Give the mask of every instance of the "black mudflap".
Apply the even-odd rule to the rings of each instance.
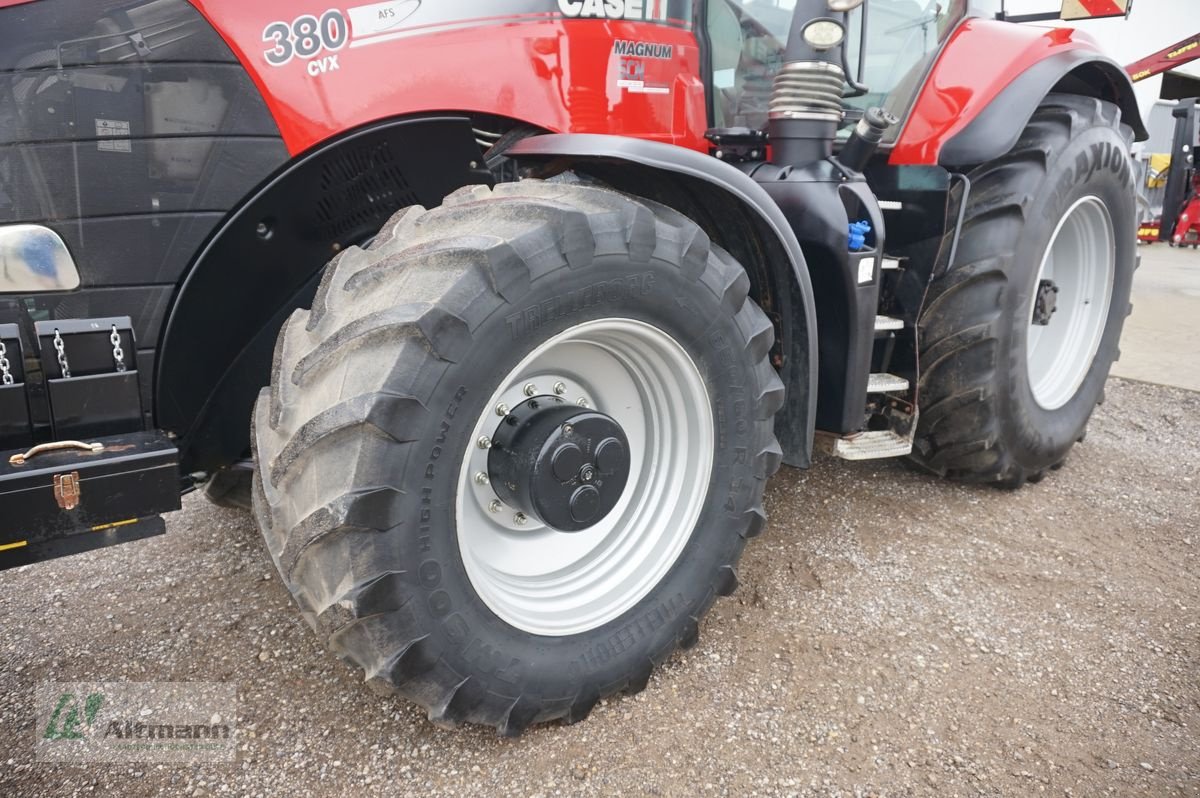
[[[178,472],[178,453],[173,443],[159,432],[140,432],[62,444],[51,444],[24,451],[11,451],[0,454],[0,570],[149,537],[166,531],[160,514],[180,509],[180,480]]]

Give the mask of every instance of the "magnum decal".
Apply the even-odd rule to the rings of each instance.
[[[623,40],[616,40],[614,44],[613,51],[616,55],[669,60],[673,57],[673,46],[659,43]]]

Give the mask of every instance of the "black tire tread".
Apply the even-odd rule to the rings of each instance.
[[[337,654],[361,669],[373,689],[397,692],[424,707],[436,724],[471,722],[494,726],[501,735],[516,735],[532,723],[555,719],[581,721],[604,695],[643,690],[654,667],[676,649],[695,645],[699,623],[693,616],[671,644],[622,681],[563,700],[545,701],[531,695],[497,696],[445,664],[429,648],[429,636],[404,613],[404,565],[384,542],[399,529],[379,529],[370,519],[397,517],[384,506],[404,500],[403,490],[382,487],[354,468],[365,448],[384,447],[396,462],[410,455],[404,430],[428,419],[427,396],[411,395],[411,385],[390,385],[390,375],[438,373],[472,344],[472,300],[485,291],[511,301],[520,297],[538,274],[555,267],[583,268],[597,254],[620,253],[636,262],[659,258],[706,285],[736,316],[737,327],[746,333],[746,356],[755,362],[760,385],[758,435],[762,444],[754,463],[757,482],[753,509],[744,513],[734,559],[712,573],[705,606],[738,586],[734,566],[746,539],[760,533],[766,521],[760,499],[765,480],[778,469],[783,456],[772,432],[772,418],[783,402],[783,385],[766,359],[774,339],[771,325],[757,305],[746,301],[750,285],[746,272],[685,216],[603,188],[556,182],[527,181],[495,187],[472,186],[456,191],[437,209],[409,208],[394,215],[367,249],[350,248],[330,262],[310,311],[296,310],[283,329],[275,355],[272,386],[261,393],[254,415],[255,454],[259,467],[254,483],[254,508],[272,557],[307,621]]]
[[[962,481],[994,483],[1013,488],[1042,479],[1045,469],[1024,467],[1004,446],[999,431],[1000,408],[996,385],[1003,320],[999,297],[1009,283],[1006,269],[1016,237],[1024,223],[1035,192],[1048,173],[1050,156],[1083,130],[1099,126],[1113,127],[1128,139],[1128,128],[1121,125],[1119,109],[1110,103],[1079,95],[1051,94],[1039,106],[1012,151],[969,172],[972,190],[964,214],[956,262],[933,276],[918,323],[922,372],[919,383],[921,411],[912,459],[927,470]]]

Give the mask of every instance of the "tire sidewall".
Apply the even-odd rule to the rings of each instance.
[[[733,312],[705,283],[684,276],[678,266],[653,259],[647,264],[631,263],[627,257],[603,256],[581,268],[560,267],[534,279],[526,296],[511,304],[493,294],[480,322],[471,329],[474,344],[463,359],[446,370],[433,391],[430,425],[420,436],[412,459],[394,479],[394,484],[421,487],[409,492],[398,536],[401,560],[415,564],[408,575],[413,594],[407,610],[425,617],[416,625],[431,631],[427,645],[456,672],[484,680],[490,692],[568,698],[584,692],[603,693],[666,656],[678,644],[684,624],[696,622],[713,598],[713,579],[719,568],[736,560],[744,543],[735,526],[754,499],[753,455],[765,445],[754,399],[761,391]],[[615,317],[643,320],[670,334],[687,351],[705,379],[716,427],[714,464],[704,508],[688,542],[664,578],[630,611],[596,629],[561,637],[535,635],[507,624],[485,604],[473,587],[460,554],[455,509],[463,458],[473,443],[474,428],[494,392],[526,355],[547,339],[582,322]]]
[[[1132,172],[1125,143],[1117,131],[1109,127],[1092,127],[1072,139],[1048,164],[1047,175],[1026,209],[1026,224],[1015,249],[1009,270],[1010,290],[1006,292],[1005,315],[1009,326],[1006,352],[1009,376],[1006,408],[1002,406],[1001,420],[1010,428],[1004,431],[1007,440],[1014,442],[1013,455],[1027,469],[1039,470],[1055,464],[1083,433],[1094,406],[1102,398],[1104,383],[1117,354],[1120,335],[1128,311],[1133,268],[1136,257],[1136,214]],[[1114,277],[1105,328],[1092,363],[1074,397],[1058,409],[1046,410],[1035,401],[1029,377],[1027,343],[1033,301],[1043,257],[1064,215],[1079,199],[1095,195],[1107,208],[1112,223],[1116,250]]]

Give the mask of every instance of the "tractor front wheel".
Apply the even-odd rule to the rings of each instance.
[[[767,361],[774,334],[769,320],[748,297],[748,275],[691,221],[669,209],[578,182],[529,182],[460,190],[434,211],[414,207],[395,216],[366,250],[350,249],[329,265],[311,311],[296,311],[280,335],[272,381],[255,410],[255,511],[272,558],[307,619],[335,652],[364,671],[367,681],[410,698],[438,722],[487,724],[510,736],[541,720],[582,720],[600,698],[617,691],[637,692],[669,653],[696,642],[700,620],[714,599],[736,587],[734,568],[747,539],[761,531],[763,485],[782,460],[771,420],[783,402],[783,386]]]
[[[1119,337],[1130,308],[1129,297],[1136,256],[1136,203],[1129,154],[1129,128],[1121,125],[1117,106],[1082,96],[1054,94],[1044,99],[1011,152],[968,173],[971,185],[955,261],[933,278],[920,319],[920,417],[913,457],[922,466],[949,477],[1018,487],[1061,465],[1074,443],[1081,439],[1118,352]]]

